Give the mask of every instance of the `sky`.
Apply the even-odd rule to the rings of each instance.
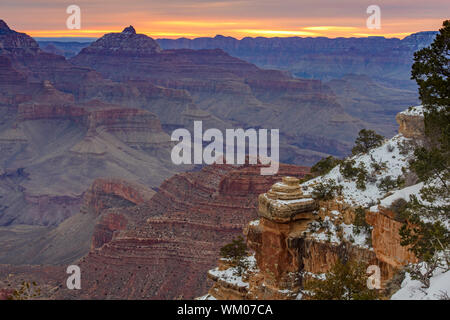
[[[267,37],[283,37],[290,36],[313,37],[323,36],[330,37],[351,37],[380,36],[402,38],[412,33],[421,31],[438,30],[445,19],[450,19],[450,0],[308,0],[68,0],[0,0],[0,19],[5,20],[12,29],[23,32],[35,37],[99,37],[106,33],[122,31],[127,25],[133,25],[138,33],[143,33],[155,38],[177,38],[184,37],[191,38],[217,35],[232,36],[237,38],[262,36]],[[66,22],[69,16],[65,11],[69,5],[77,5],[81,11],[81,28],[77,30],[67,29]],[[380,29],[368,29],[366,22],[373,12],[367,13],[367,8],[371,5],[377,5],[380,9]]]

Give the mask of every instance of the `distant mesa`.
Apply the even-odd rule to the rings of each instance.
[[[145,56],[150,54],[158,53],[162,51],[158,43],[153,39],[144,34],[137,34],[133,26],[130,25],[124,29],[121,33],[108,33],[93,43],[88,47],[83,49],[80,53],[97,54],[108,54],[132,56]]]
[[[1,20],[0,18],[0,31],[11,31],[11,30],[4,20]]]
[[[127,34],[127,33],[132,34],[136,34],[136,31],[132,25],[129,25],[131,26],[125,28],[122,32],[122,33]]]

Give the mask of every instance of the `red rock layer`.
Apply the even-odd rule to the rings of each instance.
[[[122,191],[123,187],[101,183],[100,192],[95,192],[87,198],[86,207],[101,210],[107,198],[109,210],[104,211],[94,233],[94,238],[91,252],[79,262],[84,278],[84,288],[78,297],[83,298],[171,299],[179,297],[190,298],[196,297],[207,289],[206,272],[214,265],[217,260],[220,247],[242,233],[243,226],[256,217],[257,195],[260,189],[269,188],[279,177],[260,177],[260,167],[220,165],[205,166],[201,171],[179,174],[165,181],[151,200],[133,207],[122,201],[129,195]],[[119,194],[122,202],[111,209],[111,195]],[[248,180],[259,181],[251,193]],[[298,176],[303,176],[307,170],[303,167],[295,170]],[[295,167],[281,165],[280,172],[290,171]],[[60,297],[69,297],[72,293],[61,290]],[[225,193],[221,193],[221,185],[226,185]],[[235,183],[232,177],[238,177],[242,175]],[[241,191],[232,192],[231,187]],[[93,185],[92,190],[98,189]]]
[[[417,260],[413,253],[407,249],[409,248],[401,245],[401,239],[399,231],[403,224],[401,222],[394,220],[395,214],[391,211],[382,207],[380,207],[378,212],[367,212],[366,221],[373,227],[372,234],[372,243],[374,251],[378,259],[395,268],[399,268],[410,262],[416,262]]]

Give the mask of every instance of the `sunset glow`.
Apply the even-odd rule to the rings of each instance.
[[[270,37],[348,37],[382,36],[402,38],[412,33],[429,30],[438,30],[450,11],[450,2],[446,0],[431,0],[426,3],[414,3],[404,0],[392,0],[381,3],[381,29],[368,29],[365,24],[368,17],[366,10],[371,3],[363,1],[349,0],[339,2],[332,0],[283,0],[279,1],[259,0],[200,0],[146,1],[130,0],[126,2],[117,0],[103,1],[80,0],[75,2],[81,9],[81,30],[68,30],[65,25],[68,17],[66,10],[68,4],[60,1],[20,0],[2,0],[0,18],[5,20],[11,27],[36,37],[99,37],[106,33],[122,31],[127,25],[133,25],[138,33],[143,33],[156,38],[179,38],[212,37],[219,34],[238,38],[263,36]]]

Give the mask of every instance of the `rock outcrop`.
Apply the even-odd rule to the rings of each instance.
[[[19,169],[27,173],[27,179],[18,177],[14,181],[20,184],[20,188],[0,188],[6,204],[5,214],[0,218],[0,224],[28,223],[32,224],[55,225],[79,211],[79,207],[82,194],[95,178],[107,176],[122,178],[131,177],[129,173],[136,176],[136,180],[146,184],[141,178],[146,176],[153,181],[149,184],[155,188],[163,179],[178,169],[170,161],[170,151],[172,144],[168,135],[164,132],[159,120],[155,115],[145,110],[107,103],[100,100],[93,100],[82,103],[76,103],[73,95],[59,91],[48,80],[38,85],[34,85],[27,101],[7,110],[15,110],[15,114],[11,112],[4,120],[12,129],[0,128],[1,161],[10,172]],[[70,173],[70,167],[85,167],[74,179],[66,178]],[[46,187],[41,187],[37,181],[49,181]],[[0,184],[8,184],[12,180],[0,179]],[[23,197],[24,202],[16,203],[18,197]],[[90,172],[83,171],[89,167]],[[136,168],[130,170],[130,165]]]
[[[394,201],[399,199],[408,200],[410,195],[419,193],[424,183],[419,183],[388,193],[380,187],[380,181],[386,177],[402,177],[413,151],[402,147],[413,142],[420,145],[423,138],[423,107],[413,107],[397,115],[400,125],[399,134],[381,145],[365,153],[349,158],[357,163],[367,163],[367,159],[386,164],[382,171],[372,171],[374,181],[368,182],[364,189],[355,188],[355,179],[348,179],[342,176],[338,165],[325,174],[300,185],[298,180],[285,177],[282,182],[274,184],[269,191],[259,196],[259,219],[249,223],[244,230],[248,245],[253,254],[245,259],[250,267],[239,275],[238,268],[223,258],[216,269],[210,270],[208,275],[214,283],[208,294],[200,298],[233,299],[308,299],[307,292],[301,292],[305,284],[312,278],[322,278],[337,261],[355,261],[370,265],[379,266],[381,290],[387,288],[388,284],[406,264],[419,262],[408,246],[401,246],[400,228],[406,223],[395,211]],[[330,200],[322,200],[317,203],[302,193],[315,194],[318,183],[337,183],[340,187],[339,195]],[[368,209],[363,208],[374,202],[379,202]],[[365,221],[358,221],[365,216]]]
[[[126,229],[128,218],[122,211],[149,201],[155,192],[141,184],[119,179],[107,179],[103,178],[95,180],[78,204],[79,212],[68,217],[56,227],[45,227],[39,226],[13,225],[7,228],[0,228],[0,245],[3,249],[0,255],[0,263],[7,263],[16,265],[21,264],[58,265],[69,264],[86,255],[91,248],[97,248],[110,241],[116,231]],[[68,199],[62,199],[61,206],[69,204]]]
[[[399,133],[407,138],[423,140],[425,137],[425,131],[423,111],[423,106],[417,107],[412,107],[408,110],[398,113],[396,117],[396,120],[399,125]]]
[[[401,245],[401,238],[399,232],[400,229],[404,223],[396,220],[395,217],[395,213],[388,209],[381,207],[377,212],[369,211],[367,212],[366,217],[367,222],[373,227],[372,234],[372,243],[373,249],[378,259],[384,262],[390,266],[392,270],[397,270],[409,263],[417,262],[417,260],[413,253],[406,247]],[[390,273],[390,277],[394,276]]]
[[[159,53],[161,49],[156,41],[142,34],[137,34],[133,26],[129,26],[120,33],[110,33],[105,35],[93,43],[88,47],[82,50],[82,54],[101,54],[114,52],[115,55],[122,56],[144,56],[151,55],[155,53]]]

